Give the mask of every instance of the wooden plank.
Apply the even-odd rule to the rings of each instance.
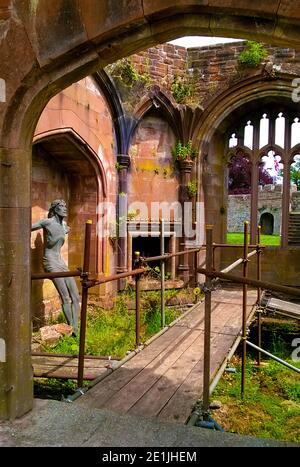
[[[177,330],[172,332],[177,334],[177,338],[175,342],[173,338],[165,340],[164,344],[166,348],[157,352],[157,358],[153,360],[148,359],[148,363],[144,357],[144,365],[145,369],[133,376],[127,384],[123,384],[125,395],[121,392],[121,387],[116,388],[115,381],[113,383],[115,394],[120,391],[119,395],[111,395],[112,398],[106,407],[117,409],[114,405],[119,396],[122,402],[118,402],[118,410],[127,411],[132,401],[135,403],[137,397],[141,397],[140,389],[140,378],[144,378],[145,373],[149,374],[153,366],[158,367],[158,361],[163,362],[163,365],[168,365],[168,357],[164,362],[163,359],[168,352],[171,359],[172,347],[178,352],[179,345],[182,345],[185,341],[188,335],[189,337],[194,325],[196,325],[203,320],[203,304],[199,303],[183,320],[181,320],[174,326],[167,331],[168,334],[173,328],[177,328]],[[151,347],[154,348],[159,340],[163,341],[166,333],[155,341],[151,343]],[[123,374],[126,375],[126,372],[129,365],[125,363],[123,370]],[[152,375],[148,384],[154,384],[155,380]],[[146,356],[145,350],[143,350],[141,355]],[[144,390],[146,390],[146,382],[144,379]],[[108,379],[113,380],[113,375],[110,375]],[[104,403],[103,397],[102,398],[101,407]],[[131,393],[128,397],[127,392]],[[162,365],[160,369],[162,371],[163,367]],[[127,388],[135,388],[132,390]],[[168,345],[168,340],[171,343]]]
[[[78,403],[92,407],[105,408],[137,415],[157,416],[161,418],[184,423],[189,415],[195,403],[202,393],[203,363],[203,332],[204,304],[200,303],[184,318],[126,363],[85,394],[82,398],[78,398]],[[211,379],[226,358],[240,332],[241,322],[242,295],[241,290],[221,290],[213,293],[213,307],[212,318],[213,330],[211,338]],[[247,311],[249,315],[256,298],[256,291],[249,291],[248,298],[249,305]]]
[[[77,379],[78,365],[78,358],[37,356],[32,356],[32,361],[34,376],[37,377],[43,377],[64,378]],[[106,371],[107,365],[114,362],[101,359],[91,359],[87,358],[85,361],[85,378],[83,379],[93,380],[105,371]]]
[[[159,419],[180,423],[184,423],[190,414],[196,402],[202,395],[203,371],[203,352],[202,356],[193,368],[184,381],[179,387],[172,397],[157,415]],[[211,345],[213,349],[215,343],[219,338],[218,334],[214,334],[211,339]]]
[[[129,411],[130,409],[155,383],[180,357],[186,350],[188,348],[193,345],[201,333],[201,331],[192,331],[185,333],[184,339],[177,343],[174,343],[172,347],[168,347],[165,352],[147,365],[141,372],[116,394],[112,397],[106,406],[106,408],[124,413]]]
[[[34,367],[37,365],[39,366],[62,367],[70,368],[78,366],[78,357],[70,358],[62,357],[32,356],[32,363]],[[112,364],[116,362],[116,360],[93,359],[85,358],[85,367],[92,368],[104,368],[108,365]]]
[[[70,367],[66,368],[62,367],[53,368],[55,367],[36,366],[34,369],[34,377],[41,377],[69,379],[77,379],[78,371],[76,367]],[[106,368],[85,368],[84,375],[84,379],[89,380],[93,380],[106,371]]]
[[[199,337],[190,348],[189,346],[176,362],[149,390],[132,408],[129,413],[137,415],[142,415],[143,413],[147,416],[156,416],[168,402],[199,360],[203,360],[203,346],[204,344],[203,333],[202,331]],[[215,322],[216,318],[221,322],[223,322],[224,316],[224,306],[222,303],[221,306],[216,306],[213,315]],[[229,320],[230,316],[226,318]]]
[[[194,367],[184,382],[179,388],[163,409],[158,415],[159,418],[168,421],[180,423],[185,423],[190,415],[197,401],[202,399],[203,381],[203,359],[194,366]],[[224,349],[221,357],[222,350],[218,344],[220,340],[220,336],[216,334],[212,336],[211,343],[212,352],[211,355],[211,381],[217,370],[216,368],[218,357],[221,361],[219,362],[222,363],[228,354],[232,346],[232,336],[228,336],[222,337],[222,346],[226,348],[226,355],[224,358]]]
[[[178,387],[185,379],[192,369],[203,356],[203,344],[204,346],[203,332],[200,332],[199,336],[178,359],[158,380],[134,406],[130,409],[129,413],[133,415],[150,416],[154,417],[159,413],[176,391]]]
[[[126,363],[85,394],[84,398],[79,398],[78,403],[91,407],[102,408],[109,399],[118,391],[127,384],[150,363],[159,356],[161,359],[168,352],[168,348],[178,344],[190,330],[186,329],[183,330],[177,326],[173,326],[163,335],[154,341],[147,347]]]
[[[283,312],[287,315],[299,319],[300,317],[300,305],[295,303],[289,302],[274,298],[272,298],[268,300],[267,305],[266,305],[268,309],[271,308],[275,310],[276,311],[278,310]]]
[[[203,357],[194,367],[186,379],[166,405],[164,409],[158,414],[159,418],[164,420],[175,421],[179,423],[185,423],[193,408],[197,400],[202,398],[203,361]],[[231,313],[226,313],[227,316],[221,325],[224,316],[221,311],[228,310],[228,305],[225,309],[223,302],[213,315],[214,325],[218,332],[213,332],[211,336],[211,380],[221,364],[223,363],[236,339],[240,331],[240,327],[236,328],[236,334],[233,336],[229,334],[221,334],[220,331],[224,331],[233,318],[232,315],[236,315],[236,311],[239,307],[235,305],[230,307]]]

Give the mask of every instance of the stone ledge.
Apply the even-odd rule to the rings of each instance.
[[[71,404],[50,400],[35,400],[35,407],[29,414],[13,422],[5,422],[0,424],[0,447],[52,447],[57,446],[82,447],[178,447],[290,447],[299,445],[272,440],[255,438],[250,436],[244,437],[228,433],[223,433],[195,427],[164,422],[155,419],[125,415],[98,409],[91,410],[80,406],[75,403]]]

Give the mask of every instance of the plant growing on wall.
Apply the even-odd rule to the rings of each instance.
[[[176,74],[173,79],[173,82],[171,86],[171,90],[174,98],[177,103],[186,103],[186,102],[190,96],[191,97],[193,93],[193,86],[189,81],[189,79],[185,77],[178,77]]]
[[[129,210],[127,214],[127,218],[130,222],[132,220],[137,216],[138,212],[137,210],[133,209],[134,210]]]
[[[258,67],[260,64],[268,54],[268,53],[263,44],[253,41],[247,41],[245,49],[241,52],[238,59],[240,63],[248,67]]]
[[[187,187],[187,191],[189,198],[194,198],[197,194],[198,188],[197,181],[195,180],[191,180],[193,181],[188,182]]]
[[[186,160],[190,160],[192,161],[196,158],[197,154],[197,150],[192,146],[192,142],[190,139],[186,145],[185,145],[180,141],[178,141],[172,149],[172,155],[175,162]]]
[[[119,79],[127,86],[132,87],[135,83],[140,82],[146,85],[150,79],[149,74],[146,70],[144,73],[140,73],[136,68],[134,64],[130,58],[124,58],[119,60],[113,64],[107,67],[110,74],[115,78]]]

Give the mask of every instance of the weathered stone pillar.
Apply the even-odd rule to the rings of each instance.
[[[118,201],[117,219],[118,225],[118,261],[117,272],[121,273],[127,270],[127,223],[128,201],[128,171],[130,164],[130,156],[126,155],[118,155],[117,159],[118,167],[118,194],[119,192]],[[126,280],[119,280],[119,289],[123,290],[126,284]]]
[[[13,419],[21,416],[33,408],[33,392],[31,358],[31,323],[30,300],[31,289],[30,272],[30,191],[31,157],[31,150],[9,149],[0,149],[0,288],[0,336],[1,342],[0,365],[0,420]]]
[[[184,208],[185,203],[190,201],[188,194],[187,186],[191,179],[191,173],[193,165],[193,161],[189,160],[183,160],[179,162],[180,179],[179,194],[179,199],[182,206],[182,236],[180,244],[181,248],[179,249],[186,249],[186,233],[184,229],[186,219],[185,218],[186,213]],[[189,255],[181,255],[180,258],[180,263],[178,269],[181,272],[184,283],[187,283],[189,280]]]

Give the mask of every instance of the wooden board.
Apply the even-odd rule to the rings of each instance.
[[[152,361],[158,358],[162,359],[164,355],[168,352],[169,347],[176,345],[183,339],[182,329],[173,326],[163,335],[165,339],[157,339],[117,370],[110,375],[100,384],[95,386],[92,390],[87,392],[84,396],[84,398],[77,399],[79,404],[100,408],[105,407],[108,401],[114,394],[120,390],[141,372],[146,366],[151,364]]]
[[[225,298],[215,294],[213,299],[214,309],[212,316],[211,352],[211,380],[217,371],[226,358],[234,342],[240,331],[240,326],[235,325],[237,322],[241,323],[241,303],[242,297],[240,296],[239,301],[234,295],[233,306],[228,301],[228,293],[226,293]],[[194,367],[181,386],[179,387],[174,395],[158,415],[162,419],[180,423],[185,423],[196,401],[202,397],[203,371],[203,354],[202,357]],[[253,306],[249,305],[248,310],[249,315]],[[250,296],[248,301],[251,303]],[[230,332],[227,331],[230,327]]]
[[[32,356],[32,361],[34,376],[37,377],[48,377],[68,379],[77,379],[78,367],[78,358],[47,356]],[[112,360],[108,360],[91,358],[85,358],[84,371],[84,379],[88,380],[92,380],[96,378],[101,374],[105,372],[110,365],[116,362]]]
[[[300,305],[295,303],[289,302],[274,298],[272,298],[268,300],[266,307],[269,310],[277,311],[284,315],[288,316],[293,318],[300,319]]]
[[[144,349],[80,398],[75,402],[90,407],[105,408],[122,413],[145,416],[156,417],[167,420],[185,423],[197,400],[202,397],[204,329],[204,303],[199,303],[190,313],[159,337],[152,342]],[[242,291],[231,290],[219,290],[213,293],[212,306],[211,363],[211,380],[226,359],[228,354],[239,338],[242,320]],[[249,290],[248,298],[247,316],[251,315],[256,298],[256,292]]]
[[[189,333],[188,338],[183,339],[178,343],[174,343],[171,348],[169,347],[163,354],[159,356],[143,369],[143,371],[135,378],[110,400],[106,407],[113,410],[124,412],[128,412],[133,405],[144,396],[155,383],[167,372],[169,368],[176,364],[177,361],[196,340],[202,331],[193,331]]]

